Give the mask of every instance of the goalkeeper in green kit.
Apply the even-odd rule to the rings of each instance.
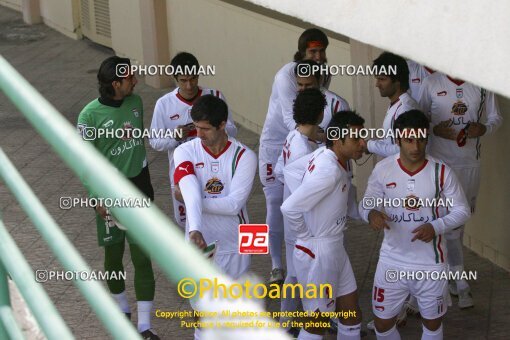
[[[88,141],[143,193],[153,201],[154,193],[151,183],[143,137],[133,138],[132,129],[138,129],[143,132],[143,107],[141,98],[132,92],[138,80],[130,71],[130,59],[113,56],[103,61],[97,75],[99,86],[100,97],[92,101],[83,109],[78,118],[78,128],[84,140]],[[96,206],[96,218],[98,241],[105,251],[104,268],[106,272],[124,272],[122,260],[125,247],[125,238],[127,238],[135,271],[134,280],[138,314],[138,330],[144,339],[160,339],[151,328],[151,313],[155,290],[155,283],[151,260],[125,231],[116,227],[105,207]],[[125,290],[125,281],[121,278],[106,281],[112,295],[128,318],[132,317]],[[98,197],[85,183],[91,197]],[[107,130],[115,131],[115,135],[102,133]]]

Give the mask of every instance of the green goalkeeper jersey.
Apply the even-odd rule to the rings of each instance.
[[[141,98],[137,95],[133,94],[124,98],[120,106],[116,107],[103,104],[97,99],[88,104],[79,115],[78,120],[78,129],[84,139],[92,143],[97,150],[105,157],[121,172],[128,178],[137,176],[147,164],[145,147],[143,137],[143,107]]]

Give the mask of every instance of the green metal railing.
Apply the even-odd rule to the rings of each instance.
[[[0,88],[16,106],[77,176],[88,183],[93,191],[106,198],[129,197],[143,197],[143,195],[88,143],[84,142],[74,127],[23,78],[4,58],[0,56]],[[196,280],[203,278],[217,278],[226,283],[231,282],[221,274],[194,248],[182,242],[182,235],[178,229],[156,206],[145,208],[110,208],[122,224],[128,228],[130,234],[153,259],[171,281],[176,282],[186,277]],[[39,283],[35,282],[33,272],[0,220],[0,338],[23,338],[15,323],[10,306],[6,269],[24,297],[45,335],[50,339],[66,339],[74,338]],[[85,262],[0,148],[0,176],[24,209],[42,236],[66,270],[79,271],[91,271]],[[76,280],[74,282],[107,329],[117,339],[132,339],[140,337],[108,293],[99,282]],[[262,312],[261,306],[253,302],[236,301],[231,303],[232,308],[238,309],[243,308]],[[271,339],[287,339],[283,332],[276,334],[272,333]],[[222,339],[229,339],[228,333],[222,333]]]

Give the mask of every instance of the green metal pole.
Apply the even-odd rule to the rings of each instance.
[[[0,176],[13,193],[34,224],[59,260],[63,265],[65,269],[75,271],[91,272],[90,268],[67,238],[22,177],[7,157],[0,147]],[[129,321],[117,306],[115,302],[99,282],[90,280],[76,280],[74,283],[82,293],[94,310],[99,316],[104,325],[116,339],[137,338],[138,334]]]
[[[44,290],[41,285],[37,284],[34,279],[34,273],[26,261],[23,255],[6,229],[2,221],[0,219],[0,258],[3,264],[10,274],[33,313],[45,335],[50,339],[75,339]]]
[[[7,271],[0,261],[0,308],[5,307],[10,308],[10,298],[8,280]],[[2,322],[0,325],[0,339],[6,339],[7,337],[6,327],[7,325]]]
[[[16,321],[14,316],[13,311],[10,307],[4,306],[0,306],[0,318],[1,324],[5,325],[6,334],[1,336],[1,339],[25,339],[25,338]]]

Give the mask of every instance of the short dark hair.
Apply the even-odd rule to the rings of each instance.
[[[337,128],[341,131],[345,129],[349,129],[352,126],[362,126],[365,122],[364,118],[363,118],[354,111],[339,111],[334,113],[329,124],[327,129],[333,128]],[[333,140],[326,137],[325,145],[329,148],[333,146]],[[344,141],[346,137],[339,139]],[[326,134],[329,135],[329,133]]]
[[[174,70],[174,78],[177,79],[177,76],[190,75],[194,76],[193,72],[186,72],[194,68],[197,73],[199,68],[199,63],[196,57],[190,53],[186,52],[180,52],[175,55],[172,59],[170,63]]]
[[[297,63],[294,69],[294,73],[296,76],[303,76],[303,68],[310,68],[310,75],[315,77],[319,83],[320,85],[321,75],[321,74],[318,63],[312,60],[304,60],[297,62]],[[302,65],[306,65],[307,66],[302,66]]]
[[[397,131],[401,133],[405,128],[414,129],[421,129],[425,130],[429,128],[429,120],[423,112],[419,110],[413,109],[402,113],[395,121],[393,127],[396,135]],[[400,137],[400,133],[395,136]],[[401,138],[396,138],[399,140]]]
[[[228,107],[226,103],[221,99],[213,95],[208,94],[200,97],[195,101],[192,107],[191,112],[191,117],[193,121],[207,121],[216,128],[219,128],[222,122],[226,122],[228,118]]]
[[[326,49],[329,44],[329,41],[325,33],[319,29],[315,28],[311,28],[305,30],[301,35],[298,40],[298,50],[294,56],[294,61],[300,61],[304,59],[309,42],[315,41],[320,42]]]
[[[117,65],[122,64],[126,65],[131,65],[130,59],[116,56],[111,56],[104,60],[101,64],[97,74],[98,85],[98,89],[101,97],[110,98],[115,97],[115,91],[112,84],[113,81],[120,81],[124,78],[129,75],[129,70],[124,70],[119,67],[119,71]],[[125,74],[125,76],[119,76],[121,75],[118,73]]]
[[[388,72],[388,76],[394,81],[399,81],[400,83],[401,90],[405,92],[409,89],[409,70],[408,65],[405,59],[395,54],[388,52],[383,52],[380,56],[373,61],[373,66],[377,66],[378,69],[384,67]],[[390,65],[392,68],[396,66],[396,74],[390,73],[389,70]]]
[[[315,125],[320,123],[318,120],[325,107],[327,102],[323,93],[319,89],[315,88],[310,88],[299,92],[294,102],[293,109],[293,117],[297,124],[308,124]]]

